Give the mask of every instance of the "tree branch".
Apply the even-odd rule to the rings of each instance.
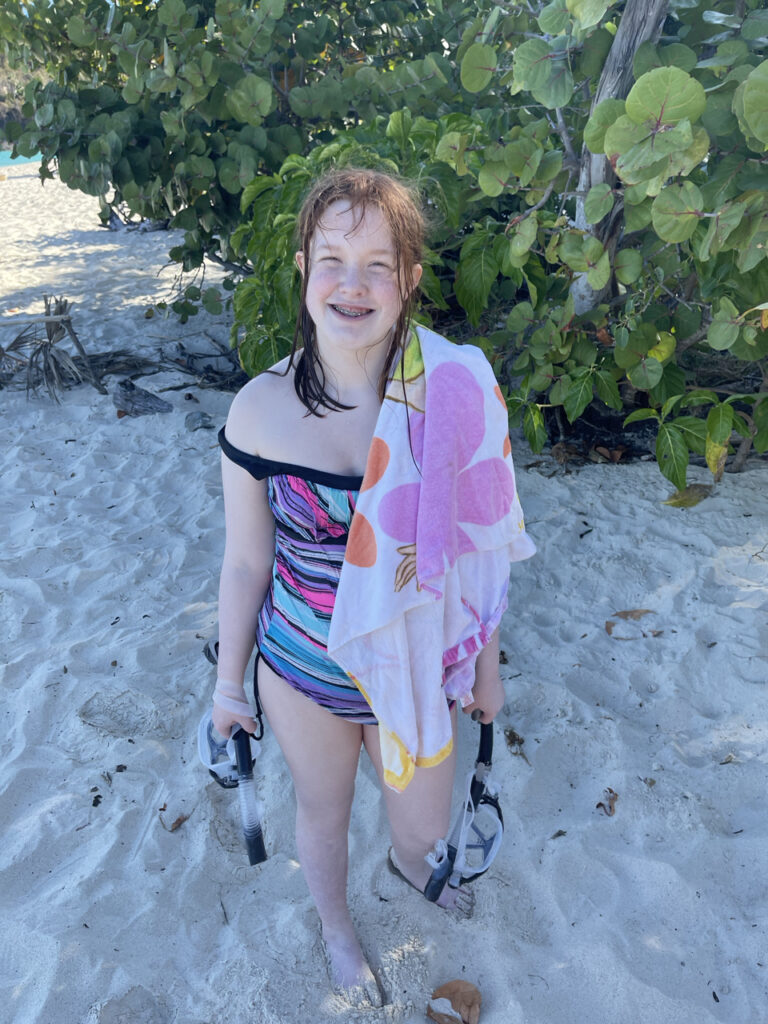
[[[241,265],[235,264],[223,259],[215,253],[211,252],[206,252],[205,257],[215,263],[232,273],[238,276],[245,277],[253,275],[253,269],[245,265]]]
[[[562,109],[558,107],[556,110],[557,129],[563,143],[569,163],[571,163],[575,169],[579,167],[579,160],[574,150],[572,142],[564,117]]]
[[[511,218],[505,229],[505,234],[511,229],[516,227],[523,221],[546,204],[554,188],[554,182],[550,182],[540,200],[521,215]]]
[[[700,342],[706,337],[708,330],[709,322],[693,334],[679,342],[676,347],[676,354],[679,355]]]
[[[590,113],[606,98],[624,99],[631,88],[634,55],[642,43],[658,39],[668,6],[668,0],[627,0],[617,31],[592,100]],[[614,177],[608,161],[604,154],[593,154],[583,144],[577,191],[586,195],[594,185],[605,182],[613,185]],[[577,314],[594,307],[600,296],[589,286],[585,274],[576,274],[571,289]],[[587,223],[584,211],[584,200],[577,198],[574,222],[575,227],[594,235],[605,244],[607,236]]]

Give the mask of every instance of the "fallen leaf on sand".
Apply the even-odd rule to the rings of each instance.
[[[593,450],[601,457],[615,464],[619,462],[626,451],[626,447],[622,446],[615,448],[609,448],[598,444]]]
[[[461,980],[454,980],[446,983],[435,989],[427,1007],[427,1016],[439,1024],[478,1024],[482,999],[480,991],[472,983]],[[442,1006],[434,1005],[443,1002]]]
[[[167,826],[162,816],[162,812],[166,809],[166,805],[164,804],[158,815],[161,824],[165,831],[174,832],[189,819],[189,815],[179,815],[170,826]]]
[[[625,610],[612,613],[612,618],[620,618],[624,620],[638,620],[648,614],[654,614],[653,610],[647,609],[632,609],[630,610]]]
[[[608,787],[604,791],[603,798],[605,799],[596,804],[596,809],[602,809],[607,816],[613,816],[615,813],[615,805],[618,799],[618,795],[612,788]]]
[[[687,508],[695,506],[712,493],[712,485],[700,484],[692,484],[685,488],[677,491],[662,503],[674,507]]]
[[[504,735],[508,748],[513,755],[522,757],[530,767],[530,763],[523,749],[525,739],[518,734],[511,725],[504,728]]]

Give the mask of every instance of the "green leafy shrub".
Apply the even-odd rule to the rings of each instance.
[[[332,160],[393,166],[418,182],[436,211],[422,312],[445,333],[478,341],[492,357],[512,411],[536,450],[547,441],[547,419],[575,422],[593,402],[658,424],[657,456],[663,473],[682,488],[691,451],[703,455],[717,477],[735,440],[741,460],[750,447],[768,451],[766,368],[768,357],[768,194],[766,174],[768,143],[768,12],[764,0],[635,0],[561,0],[501,8],[488,0],[293,4],[280,0],[117,1],[93,0],[9,0],[0,11],[0,35],[10,50],[46,67],[52,81],[26,87],[26,125],[8,127],[18,152],[42,152],[44,176],[55,164],[66,183],[104,198],[144,217],[167,217],[186,234],[171,256],[192,271],[208,256],[242,277],[233,301],[243,363],[252,373],[284,352],[292,330],[294,217],[308,180]],[[185,316],[201,301],[215,311],[223,301],[219,292],[194,285],[178,310]]]

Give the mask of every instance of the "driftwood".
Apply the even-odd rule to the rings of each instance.
[[[4,318],[0,323],[0,327],[23,327],[7,348],[0,347],[0,372],[7,366],[12,371],[2,375],[10,379],[21,368],[26,366],[26,389],[28,393],[43,383],[53,399],[58,402],[58,391],[72,381],[77,382],[86,381],[102,394],[107,394],[106,389],[93,371],[88,356],[73,327],[69,302],[62,297],[56,298],[44,296],[45,314],[39,317]],[[77,362],[58,343],[68,335],[79,358]],[[45,337],[39,337],[38,330],[42,326]]]

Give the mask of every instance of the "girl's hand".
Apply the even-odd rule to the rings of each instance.
[[[471,715],[475,710],[479,710],[483,713],[478,720],[484,724],[490,723],[495,717],[504,705],[505,697],[503,684],[497,671],[495,675],[478,671],[473,689],[473,702],[462,708],[463,713]]]
[[[473,689],[473,702],[462,709],[468,715],[479,709],[483,714],[478,720],[484,724],[490,723],[502,708],[505,701],[505,694],[499,671],[499,632],[497,627],[489,642],[478,654],[475,666],[475,683]]]
[[[227,680],[218,679],[213,697],[212,721],[215,729],[223,737],[229,737],[235,725],[239,724],[245,731],[252,734],[256,732],[256,725],[243,686]]]
[[[212,711],[212,718],[213,726],[220,735],[225,738],[229,738],[234,727],[238,724],[249,734],[255,734],[256,730],[256,724],[254,719],[249,716],[235,716],[230,713],[225,711],[214,704]]]

